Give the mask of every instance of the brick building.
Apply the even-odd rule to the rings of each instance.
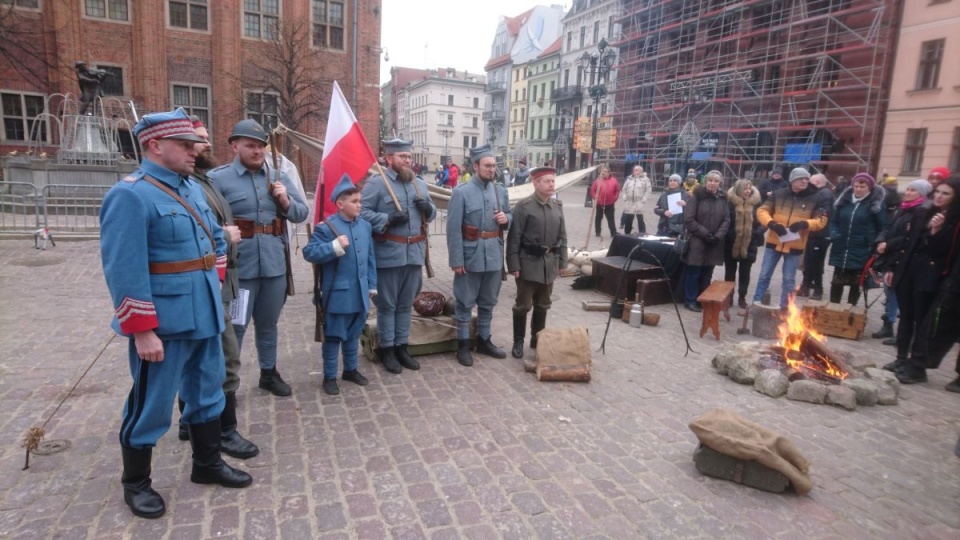
[[[215,154],[221,161],[232,157],[225,141],[234,123],[247,116],[267,124],[297,124],[293,116],[305,117],[304,113],[284,105],[283,87],[294,81],[317,85],[309,100],[317,114],[304,120],[298,129],[322,140],[333,80],[339,82],[373,148],[378,145],[381,0],[255,0],[212,2],[205,0],[5,0],[0,10],[0,89],[4,129],[0,134],[0,154],[25,148],[37,116],[45,108],[55,116],[61,114],[62,94],[79,92],[74,63],[81,60],[110,73],[102,85],[111,102],[126,104],[132,100],[139,114],[181,106],[207,120],[212,130]],[[276,90],[267,85],[269,67],[281,68],[294,63],[301,74],[278,81]],[[59,142],[55,118],[42,117],[44,139],[51,149]],[[295,62],[276,61],[281,40],[305,45],[286,56]],[[305,180],[311,179],[316,164],[308,164]]]

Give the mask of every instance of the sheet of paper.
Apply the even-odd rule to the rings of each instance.
[[[249,298],[249,290],[240,288],[238,291],[237,296],[229,305],[229,314],[232,320],[232,324],[242,326],[246,324],[247,309]]]
[[[667,195],[668,209],[672,214],[683,214],[683,207],[678,204],[681,200],[682,193],[676,193]]]
[[[786,234],[782,236],[779,236],[779,243],[785,243],[800,239],[800,234],[797,232],[793,232],[788,230]]]

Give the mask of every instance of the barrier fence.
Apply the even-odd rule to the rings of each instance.
[[[40,229],[48,228],[51,234],[83,233],[96,234],[100,231],[99,213],[103,198],[111,186],[102,186],[59,184],[49,184],[41,188],[29,183],[0,181],[0,231],[7,233],[32,233]]]

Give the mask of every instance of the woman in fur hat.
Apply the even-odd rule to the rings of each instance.
[[[726,192],[730,215],[730,226],[726,235],[724,263],[725,267],[725,281],[736,282],[739,272],[738,297],[738,304],[742,309],[747,307],[746,296],[750,282],[750,273],[753,264],[756,260],[758,246],[762,244],[764,229],[758,222],[756,216],[756,209],[761,199],[759,191],[755,188],[750,180],[740,179]]]

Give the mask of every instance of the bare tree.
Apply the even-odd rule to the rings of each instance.
[[[279,23],[273,38],[265,43],[270,52],[244,66],[241,81],[243,88],[261,91],[261,112],[268,116],[276,115],[279,121],[291,129],[299,132],[306,123],[319,123],[326,120],[329,98],[333,81],[320,76],[322,66],[332,60],[323,50],[312,46],[312,30],[309,21],[300,21]],[[246,96],[240,96],[243,109],[247,110]]]
[[[19,78],[31,85],[41,92],[48,92],[48,81],[46,77],[48,70],[58,71],[65,76],[71,76],[71,70],[49,61],[46,51],[47,36],[55,34],[53,30],[45,30],[41,13],[20,10],[20,4],[11,0],[0,0],[0,63],[9,65]]]

